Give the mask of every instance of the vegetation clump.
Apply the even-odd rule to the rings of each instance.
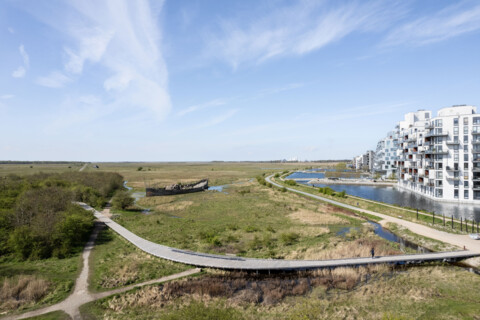
[[[289,185],[290,186],[297,186],[297,182],[294,180],[285,180],[285,184]]]
[[[41,173],[24,177],[9,175],[3,179],[3,185],[0,191],[0,254],[14,253],[19,259],[44,259],[52,256],[62,258],[73,253],[81,247],[88,237],[93,226],[94,220],[93,214],[72,203],[72,201],[82,201],[94,206],[102,205],[113,192],[122,186],[123,179],[119,174],[99,172],[92,173],[74,172],[68,172],[59,174],[45,174]]]
[[[344,190],[340,192],[337,192],[332,189],[333,188],[327,187],[320,187],[318,190],[320,193],[332,196],[336,196],[342,198],[346,198],[346,191]]]
[[[112,204],[115,209],[125,209],[133,205],[135,201],[135,199],[131,197],[131,195],[126,191],[118,191],[112,199]]]

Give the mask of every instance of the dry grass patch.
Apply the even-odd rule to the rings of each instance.
[[[288,216],[292,219],[299,221],[306,224],[317,225],[340,224],[348,224],[348,221],[332,214],[315,212],[310,210],[304,209],[299,209]]]
[[[326,245],[315,247],[310,247],[303,251],[291,251],[286,257],[286,259],[322,260],[341,259],[348,258],[367,257],[371,256],[370,248],[375,247],[375,255],[380,256],[384,256],[401,254],[402,252],[387,246],[383,240],[372,238],[363,238],[352,241],[344,242],[331,242],[328,246]]]
[[[159,205],[155,206],[155,209],[158,211],[181,211],[186,209],[192,205],[193,205],[193,201],[180,201],[178,202],[172,202]]]
[[[0,288],[0,311],[7,311],[16,309],[21,306],[37,302],[47,294],[50,285],[46,280],[37,278],[33,276],[21,275],[14,278],[5,278]]]
[[[293,227],[287,230],[287,232],[293,232],[300,235],[302,237],[309,237],[309,238],[321,236],[321,235],[326,234],[330,232],[330,229],[326,227],[310,226],[301,226],[297,227]]]
[[[360,281],[368,275],[390,271],[386,266],[372,266],[352,269],[348,268],[340,268],[332,270],[322,270],[282,275],[259,275],[236,272],[217,272],[203,277],[170,282],[165,284],[141,288],[137,291],[112,298],[107,303],[108,308],[115,312],[121,312],[126,309],[147,307],[151,309],[160,309],[172,304],[179,305],[191,300],[210,301],[217,298],[223,298],[227,300],[227,304],[234,306],[246,306],[250,305],[263,306],[279,305],[286,297],[307,295],[314,287],[322,286],[327,289],[341,289],[350,290]]]

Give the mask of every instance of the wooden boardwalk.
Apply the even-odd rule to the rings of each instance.
[[[291,260],[269,259],[259,259],[208,254],[177,249],[151,242],[138,236],[84,203],[79,203],[84,209],[93,211],[96,217],[121,236],[143,251],[155,256],[172,261],[194,266],[228,270],[251,271],[295,271],[342,267],[354,267],[375,264],[389,264],[398,265],[431,261],[455,261],[475,257],[480,255],[474,252],[468,251],[460,251],[404,255],[390,256],[343,259],[331,260]]]

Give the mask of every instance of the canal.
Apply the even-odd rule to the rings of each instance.
[[[439,215],[452,216],[459,219],[461,217],[469,220],[480,221],[480,206],[476,206],[472,204],[465,204],[435,201],[414,193],[393,187],[389,186],[380,186],[328,184],[312,184],[316,187],[329,187],[334,190],[340,192],[344,190],[348,194],[359,197],[384,203],[398,205],[403,207],[416,208],[430,212],[434,212]],[[325,174],[321,172],[296,172],[285,178],[287,179],[291,178],[304,179],[296,182],[307,185],[309,180],[315,178],[325,178]]]

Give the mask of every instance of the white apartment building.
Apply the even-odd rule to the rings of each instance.
[[[399,132],[399,146],[397,164],[398,169],[397,173],[399,187],[412,191],[437,200],[480,203],[480,114],[476,114],[476,107],[463,105],[444,108],[439,111],[437,117],[431,119],[431,112],[422,110],[405,115],[405,120],[400,122],[398,126]]]
[[[380,174],[383,178],[387,178],[391,177],[396,176],[397,171],[396,164],[398,157],[397,153],[399,144],[398,143],[398,139],[399,135],[397,126],[397,131],[392,131],[387,133],[386,137],[380,140],[377,144],[377,148],[375,154],[373,168],[373,172]]]
[[[363,154],[353,158],[352,163],[352,167],[357,170],[366,170],[371,171],[373,170],[374,162],[374,158],[375,154],[372,150],[368,150],[367,152]]]

